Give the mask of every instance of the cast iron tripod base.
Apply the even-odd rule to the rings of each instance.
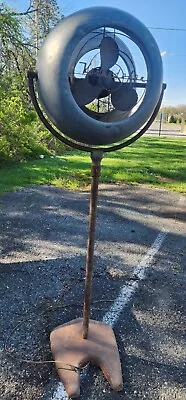
[[[89,325],[89,332],[87,340],[82,338],[82,329],[83,319],[76,319],[58,327],[51,332],[50,339],[51,349],[60,378],[70,398],[77,398],[80,394],[80,377],[78,368],[82,367],[89,363],[99,366],[113,389],[120,392],[123,388],[122,373],[118,349],[113,329],[107,324],[93,320],[90,320]],[[62,369],[64,364],[77,367],[77,371]]]

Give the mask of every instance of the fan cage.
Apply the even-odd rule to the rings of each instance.
[[[139,47],[130,37],[130,36],[116,29],[108,27],[103,27],[97,30],[94,30],[82,40],[79,45],[78,52],[72,62],[69,73],[69,82],[72,92],[72,86],[75,79],[85,79],[87,74],[92,70],[97,70],[98,74],[100,69],[100,53],[99,46],[91,49],[86,53],[86,47],[90,41],[94,47],[94,41],[99,38],[99,45],[105,36],[110,36],[117,39],[126,46],[128,52],[124,51],[119,46],[119,56],[116,64],[110,69],[113,74],[115,82],[118,82],[118,90],[122,83],[127,83],[129,87],[134,87],[138,95],[138,100],[134,107],[126,111],[120,111],[115,108],[112,103],[112,94],[114,90],[109,90],[105,87],[107,91],[107,96],[95,98],[93,101],[81,107],[73,94],[73,96],[77,104],[86,114],[92,118],[106,123],[110,122],[114,122],[125,119],[136,112],[143,100],[146,90],[146,86],[148,82],[148,76],[146,64],[142,53]],[[138,65],[138,69],[141,71],[136,71],[136,65]]]

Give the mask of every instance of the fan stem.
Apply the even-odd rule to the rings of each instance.
[[[92,177],[91,181],[90,202],[89,217],[88,240],[87,246],[86,267],[85,289],[84,294],[84,298],[83,321],[83,338],[86,339],[88,338],[89,325],[90,315],[90,311],[92,292],[92,286],[93,264],[94,249],[95,237],[96,221],[97,211],[98,189],[99,178],[101,169],[101,161],[103,157],[103,152],[98,150],[91,152],[91,157],[92,161],[91,166],[91,177]]]

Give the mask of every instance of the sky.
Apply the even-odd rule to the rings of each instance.
[[[167,30],[162,30],[150,29],[159,47],[162,57],[164,69],[164,82],[167,83],[167,88],[165,92],[163,103],[165,105],[171,105],[186,104],[186,0],[111,0],[58,0],[58,3],[65,16],[69,15],[78,10],[93,6],[107,6],[119,8],[132,14],[144,23],[147,27],[185,29],[185,31]],[[24,0],[8,0],[10,1],[3,1],[8,5],[20,10],[25,10],[30,1]]]

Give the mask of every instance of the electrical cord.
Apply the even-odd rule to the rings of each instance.
[[[6,340],[4,344],[3,350],[6,354],[8,356],[12,358],[21,363],[34,364],[45,364],[60,363],[64,366],[56,368],[70,371],[78,373],[83,369],[87,367],[87,363],[85,366],[79,367],[69,364],[62,362],[64,361],[58,360],[57,361],[51,360],[41,360],[25,359],[18,356],[16,350],[8,346],[11,338],[14,333],[18,328],[20,325],[30,320],[32,320],[33,316],[33,312],[30,316],[20,321],[19,322],[11,331]],[[50,306],[48,307],[43,311],[38,314],[36,314],[40,317],[46,313],[48,312],[55,311],[62,308],[77,307],[82,307],[82,303],[72,303],[68,304],[64,304],[56,307]],[[97,303],[106,302],[114,302],[114,298],[113,300],[98,300],[93,302],[93,304]],[[104,310],[105,312],[105,308],[99,308],[99,310]],[[91,307],[92,310],[98,308]]]

